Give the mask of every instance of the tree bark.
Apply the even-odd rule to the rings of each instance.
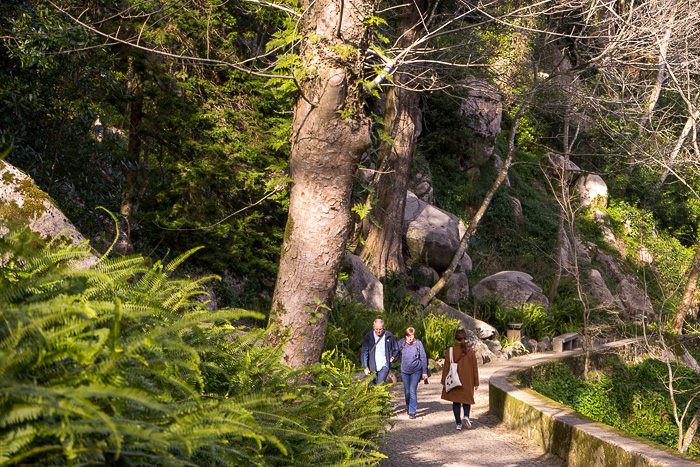
[[[668,158],[668,162],[666,163],[666,167],[655,187],[658,190],[665,181],[669,174],[671,169],[670,168],[673,164],[680,153],[687,138],[694,127],[696,122],[700,117],[700,109],[692,113],[687,120],[681,133],[671,153]]]
[[[700,407],[695,413],[681,441],[679,441],[679,451],[682,453],[686,453],[691,444],[700,425]]]
[[[564,229],[564,220],[565,214],[563,205],[559,210],[559,214],[557,234],[557,238],[555,246],[555,262],[556,268],[552,284],[547,298],[550,304],[553,302],[557,292],[559,283],[561,279],[562,273],[563,245],[565,232]]]
[[[645,129],[654,110],[660,96],[663,84],[666,78],[667,56],[668,49],[671,39],[671,35],[673,31],[675,16],[675,12],[673,12],[669,20],[667,28],[661,41],[659,44],[659,68],[656,82],[648,101],[646,109],[640,121],[640,133],[636,141],[638,141],[642,131]]]
[[[683,293],[683,295],[676,312],[673,327],[672,329],[680,334],[682,332],[685,319],[693,301],[697,287],[698,278],[700,277],[700,242],[696,247],[696,251],[687,276],[687,281]]]
[[[301,56],[304,69],[310,75],[300,83],[301,96],[296,101],[292,131],[292,145],[289,169],[292,180],[289,214],[282,247],[280,263],[270,317],[279,327],[270,335],[274,343],[285,339],[283,360],[286,365],[299,368],[320,360],[328,317],[327,308],[333,299],[340,264],[351,225],[351,193],[353,176],[361,155],[371,145],[368,119],[356,114],[348,116],[358,101],[350,84],[353,71],[361,68],[338,55],[338,47],[361,47],[367,30],[361,12],[369,13],[374,9],[368,2],[323,0],[305,3],[305,19]],[[347,112],[344,119],[340,111]]]
[[[379,149],[379,158],[378,171],[374,179],[377,201],[371,212],[375,222],[370,223],[366,241],[360,248],[359,255],[376,277],[383,277],[390,271],[405,272],[405,265],[403,255],[403,218],[409,173],[420,126],[420,93],[402,87],[411,81],[408,73],[399,73],[395,79],[396,86],[390,87],[387,93],[384,118],[386,130],[393,142],[381,141]],[[418,0],[407,5],[398,23],[399,48],[407,47],[421,36],[421,20],[428,6],[426,0]]]
[[[141,160],[141,151],[143,143],[142,133],[143,111],[143,84],[140,76],[135,69],[134,57],[128,57],[128,78],[127,93],[129,100],[126,107],[125,118],[128,126],[127,130],[128,138],[126,157],[127,166],[125,168],[125,184],[120,207],[120,214],[128,220],[134,210],[133,206],[138,188],[139,167]]]

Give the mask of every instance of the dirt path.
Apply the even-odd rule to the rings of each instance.
[[[508,360],[480,365],[480,386],[475,395],[476,404],[471,408],[472,429],[456,431],[451,402],[441,400],[440,374],[431,375],[428,386],[420,382],[418,390],[418,411],[416,420],[410,420],[406,411],[402,383],[396,383],[392,389],[394,396],[393,401],[397,418],[396,423],[387,440],[387,444],[379,449],[389,458],[383,465],[389,466],[512,467],[536,466],[547,467],[563,467],[567,463],[555,456],[543,453],[535,443],[507,430],[499,424],[499,420],[488,412],[488,379],[495,371],[509,364]],[[526,356],[517,360],[530,358]]]

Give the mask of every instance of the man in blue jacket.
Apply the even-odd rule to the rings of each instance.
[[[375,319],[373,327],[373,331],[367,333],[362,344],[361,355],[361,360],[366,376],[373,372],[377,373],[374,383],[379,384],[385,382],[389,372],[391,364],[399,353],[397,341],[392,333],[384,329],[384,323],[382,319]]]

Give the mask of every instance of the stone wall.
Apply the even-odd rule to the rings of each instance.
[[[581,349],[554,356],[550,354],[534,359],[520,361],[494,374],[489,381],[489,410],[500,419],[506,427],[536,441],[547,452],[553,453],[565,460],[570,467],[602,467],[609,466],[644,467],[668,466],[681,467],[697,466],[698,462],[677,452],[592,420],[567,407],[522,386],[516,385],[516,378],[519,372],[527,378],[527,370],[535,365],[558,361],[575,363],[579,358],[570,359],[581,354]],[[594,353],[595,361],[604,364],[606,351],[615,346],[617,353],[633,360],[642,347],[637,340],[631,339],[620,343],[609,344]]]

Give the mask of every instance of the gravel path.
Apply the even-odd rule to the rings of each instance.
[[[480,386],[475,395],[476,404],[471,408],[472,429],[456,431],[451,402],[441,400],[440,373],[432,374],[428,386],[420,382],[418,390],[418,411],[416,420],[410,420],[406,411],[402,383],[395,384],[392,389],[394,409],[397,416],[396,424],[387,439],[386,445],[380,447],[380,451],[389,457],[383,465],[387,466],[512,467],[538,466],[543,467],[564,467],[566,463],[554,455],[546,454],[533,442],[503,428],[496,417],[489,413],[488,380],[495,371],[509,364],[508,360],[480,365]],[[529,355],[517,359],[528,359]]]

